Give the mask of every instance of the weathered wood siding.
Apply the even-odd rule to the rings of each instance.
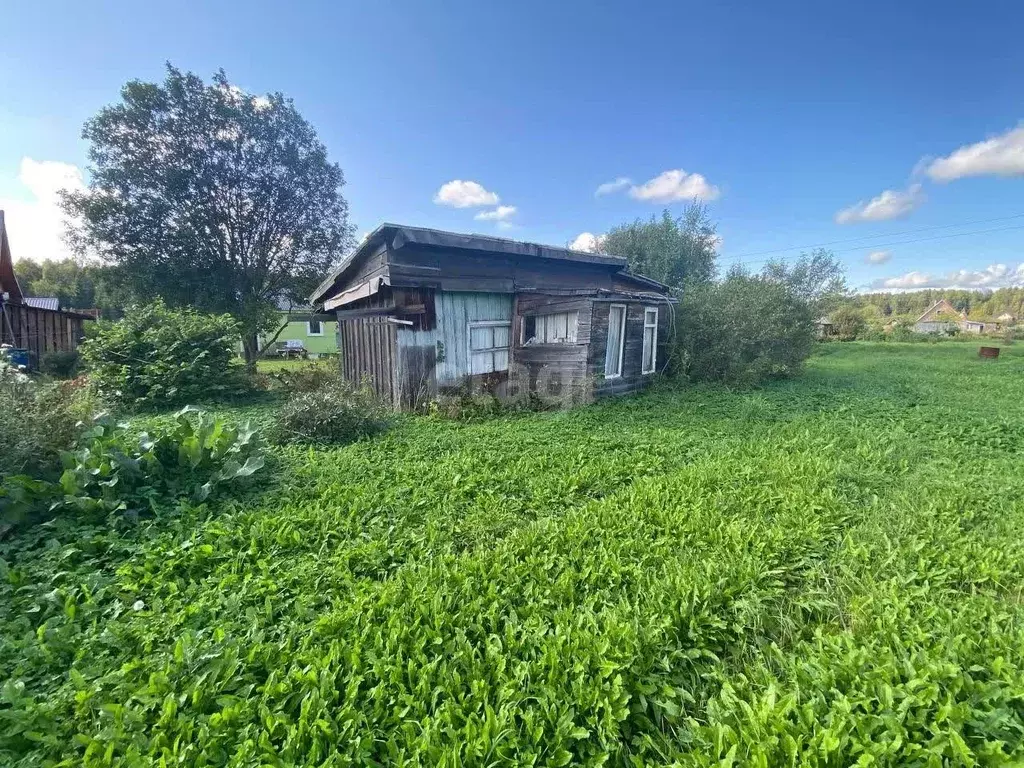
[[[422,361],[429,357],[426,349],[432,350],[434,362],[433,387],[457,386],[471,373],[469,359],[469,326],[470,322],[495,321],[512,321],[512,294],[481,292],[460,292],[437,291],[433,294],[435,325],[430,330],[400,329],[398,335],[399,346],[406,356],[416,360],[415,369],[411,367],[402,376],[409,386],[419,388],[423,376],[416,376],[416,381],[408,377],[422,368]],[[405,350],[417,349],[414,353]]]
[[[642,363],[644,312],[646,308],[658,307],[659,313],[657,335],[658,343],[656,370],[662,369],[667,351],[668,325],[671,320],[665,302],[607,301],[595,301],[593,305],[590,342],[587,369],[594,382],[594,393],[596,397],[631,393],[641,390],[651,381],[653,374],[642,374]],[[622,376],[615,378],[605,378],[604,374],[609,326],[610,304],[626,304],[625,338],[623,356]]]
[[[584,263],[509,256],[500,254],[441,250],[409,245],[390,253],[388,269],[390,284],[396,287],[433,287],[446,292],[466,292],[511,293],[560,289],[612,289],[612,270],[605,266]]]
[[[346,380],[356,383],[368,378],[376,394],[387,403],[396,406],[400,404],[399,386],[396,377],[396,326],[382,316],[346,318],[338,321],[339,355],[342,374]]]
[[[58,351],[75,351],[84,334],[83,326],[84,318],[64,312],[31,307],[21,304],[4,304],[0,321],[0,343],[9,344],[16,348],[29,349],[31,367],[37,368],[42,357],[48,353]]]
[[[544,294],[521,294],[516,297],[513,327],[513,340],[512,369],[520,379],[515,383],[543,396],[563,397],[572,389],[589,385],[587,364],[592,322],[592,299]],[[525,317],[559,313],[578,312],[576,343],[531,344],[527,346],[522,345],[522,326]]]

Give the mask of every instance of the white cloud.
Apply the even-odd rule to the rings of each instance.
[[[596,235],[590,232],[582,232],[568,245],[569,249],[578,251],[591,252],[599,252],[603,245],[606,239],[606,235],[602,234]]]
[[[873,251],[867,254],[866,261],[871,264],[878,265],[886,263],[890,260],[892,255],[890,251],[879,250],[881,251]]]
[[[869,284],[870,289],[895,291],[916,290],[929,288],[992,289],[1004,287],[1024,287],[1024,262],[1015,268],[1002,264],[992,264],[981,270],[960,269],[943,275],[936,275],[914,271],[895,277],[878,279]]]
[[[1024,124],[993,138],[973,144],[962,146],[949,155],[930,162],[926,169],[928,176],[935,181],[944,182],[971,176],[993,175],[998,176],[1024,176]]]
[[[704,176],[698,173],[687,174],[682,168],[665,171],[641,185],[629,187],[629,196],[639,200],[664,203],[686,200],[694,200],[699,199],[707,201],[718,199],[721,190],[709,183]]]
[[[499,204],[500,199],[496,193],[487,190],[477,182],[469,180],[452,180],[442,185],[432,200],[437,204],[458,208],[477,207]]]
[[[65,216],[59,205],[59,192],[64,189],[81,190],[85,188],[83,174],[77,166],[57,161],[37,161],[25,156],[20,163],[18,178],[28,194],[25,198],[0,198],[0,210],[5,210],[5,220],[14,259],[57,260],[75,256],[63,241]]]
[[[614,193],[622,190],[628,187],[633,183],[631,179],[627,177],[619,177],[612,181],[604,183],[598,186],[595,192],[595,196],[600,196]]]
[[[908,215],[924,202],[925,197],[920,184],[913,184],[904,191],[896,190],[885,190],[879,195],[867,202],[861,201],[847,208],[840,210],[835,216],[836,223],[841,224],[890,220]]]
[[[477,220],[494,221],[502,222],[505,221],[514,215],[517,211],[516,206],[508,205],[500,205],[492,210],[478,212],[473,218]]]

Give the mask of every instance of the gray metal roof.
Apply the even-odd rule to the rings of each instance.
[[[60,309],[59,300],[57,297],[24,297],[24,301],[27,306],[35,308],[57,311]]]
[[[477,234],[467,234],[388,223],[383,223],[375,229],[327,276],[310,297],[312,304],[319,303],[348,268],[363,255],[378,248],[389,240],[395,249],[410,243],[427,246],[488,252],[516,256],[540,258],[610,266],[625,270],[628,263],[625,257],[579,251],[566,248]],[[658,290],[668,290],[662,283],[638,275],[627,276]]]

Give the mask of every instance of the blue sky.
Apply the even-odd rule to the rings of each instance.
[[[385,220],[562,244],[661,209],[681,210],[690,194],[706,197],[722,238],[722,264],[742,261],[756,268],[768,256],[794,256],[802,246],[831,242],[855,286],[998,285],[1024,278],[1024,170],[1024,3],[684,3],[480,2],[258,3],[21,3],[5,10],[0,65],[0,206],[6,208],[15,256],[53,257],[61,250],[52,189],[78,180],[87,158],[80,125],[132,78],[161,79],[165,60],[206,76],[222,66],[234,83],[255,94],[278,90],[292,97],[345,171],[353,221],[365,232]],[[606,195],[595,191],[615,179],[630,179]]]

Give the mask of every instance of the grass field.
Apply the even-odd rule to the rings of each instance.
[[[275,455],[275,480],[246,499],[171,515],[120,535],[63,523],[0,544],[0,681],[0,765],[250,766],[437,765],[1000,765],[1024,759],[1024,346],[1007,348],[999,361],[980,362],[965,344],[831,344],[810,361],[805,377],[749,393],[700,388],[658,392],[568,412],[520,415],[472,425],[406,417],[385,437],[335,450],[288,449]]]

